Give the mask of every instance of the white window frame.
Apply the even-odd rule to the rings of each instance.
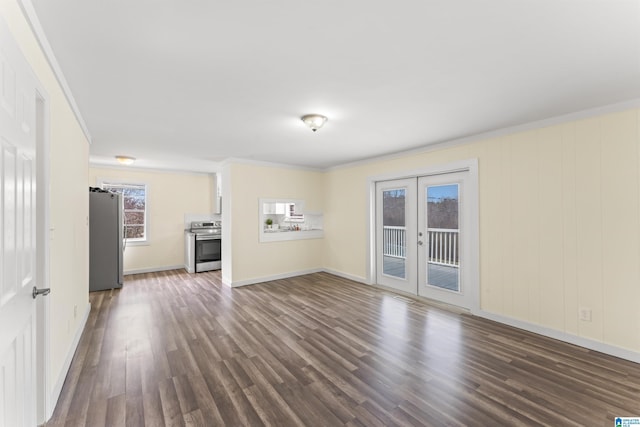
[[[150,231],[149,222],[149,187],[148,183],[131,180],[104,178],[97,178],[97,186],[104,189],[104,185],[116,187],[144,187],[145,193],[144,225],[144,238],[126,238],[126,246],[145,246],[150,244],[149,229]]]

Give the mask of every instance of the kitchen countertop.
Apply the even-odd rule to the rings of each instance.
[[[277,229],[262,229],[260,236],[260,242],[288,241],[292,240],[315,239],[324,237],[323,229],[296,230],[284,229],[279,228]]]
[[[289,232],[293,233],[295,232],[316,231],[322,231],[322,229],[306,229],[294,230],[283,228],[279,228],[277,229],[264,229],[265,234],[266,233],[278,233]]]

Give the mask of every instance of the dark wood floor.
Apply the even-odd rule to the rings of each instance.
[[[323,273],[232,289],[221,284],[219,271],[192,275],[180,271],[128,276],[123,290],[91,293],[92,311],[54,415],[47,426],[184,426],[258,426],[262,425],[375,426],[413,425],[492,426],[538,425],[551,426],[613,426],[614,416],[640,416],[640,365],[549,339],[464,314],[456,313]]]

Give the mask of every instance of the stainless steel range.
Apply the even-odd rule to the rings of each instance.
[[[185,231],[185,269],[190,273],[194,273],[221,269],[221,221],[216,221],[206,222],[199,221],[191,223],[190,229]]]

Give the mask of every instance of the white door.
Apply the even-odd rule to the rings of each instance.
[[[417,257],[415,225],[416,221],[416,178],[399,180],[376,182],[376,247],[377,283],[404,292],[416,294],[417,271],[416,266]]]
[[[32,296],[32,290],[35,284],[36,229],[35,182],[36,163],[35,114],[36,84],[30,69],[4,23],[0,17],[0,254],[0,427],[36,426],[35,359],[35,301]]]
[[[472,310],[478,308],[478,234],[477,171],[476,162],[470,162],[464,169],[450,172],[442,171],[412,178],[376,182],[376,280],[377,284]]]
[[[465,274],[467,229],[465,221],[468,215],[465,211],[465,172],[461,172],[423,177],[419,177],[418,183],[418,294],[422,296],[466,308],[471,308],[471,295]]]

